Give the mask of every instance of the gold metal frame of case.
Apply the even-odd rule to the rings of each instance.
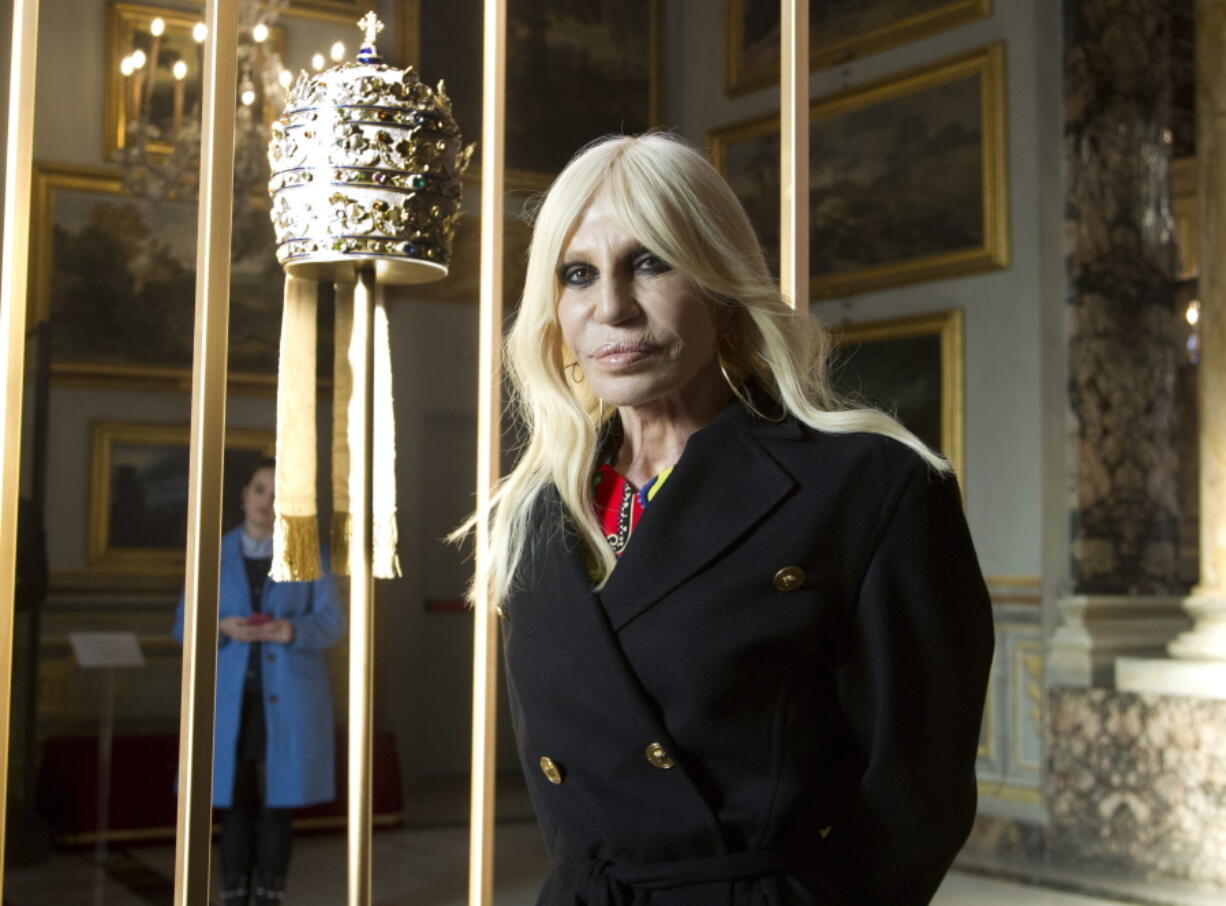
[[[0,345],[0,419],[4,429],[0,447],[0,803],[8,803],[8,764],[16,571],[17,515],[20,489],[21,434],[26,333],[26,304],[30,244],[29,221],[32,180],[34,116],[39,0],[13,0],[4,180],[3,243],[0,247]],[[0,889],[3,889],[6,812],[0,813]]]
[[[804,63],[809,57],[808,0],[781,0],[781,62],[780,73],[781,111],[777,121],[780,132],[780,286],[782,294],[797,309],[808,311],[811,284],[809,254],[810,213],[808,187],[810,183],[809,81],[807,68]]]
[[[237,50],[237,0],[207,0],[205,20],[209,32],[204,47],[204,73],[202,93],[202,135],[197,242],[196,301],[189,466],[188,535],[185,579],[180,724],[179,779],[173,906],[196,906],[209,900],[210,886],[213,743],[218,616],[217,608],[220,560],[222,463],[226,420],[230,262]]]
[[[492,496],[500,477],[501,403],[501,347],[502,343],[505,144],[506,0],[485,0],[483,24],[481,225],[476,491],[478,516],[476,544],[477,570],[480,575],[489,558],[487,522]],[[497,677],[499,628],[487,589],[477,589],[474,622],[471,783],[468,906],[493,906]]]
[[[88,560],[90,571],[97,572],[151,575],[182,575],[184,570],[184,555],[182,549],[150,548],[116,548],[111,544],[110,523],[112,451],[116,444],[137,443],[153,445],[186,446],[190,440],[188,426],[139,423],[95,422],[91,427],[90,494]],[[225,450],[257,451],[271,457],[275,448],[275,436],[272,430],[229,428],[226,433]]]
[[[812,120],[829,118],[970,76],[980,78],[981,120],[981,165],[983,244],[907,261],[884,264],[836,275],[813,275],[811,288],[813,299],[838,297],[909,284],[1005,268],[1010,262],[1008,216],[1008,176],[1006,164],[1005,72],[1003,44],[998,43],[812,102],[810,114]],[[712,132],[709,139],[714,166],[723,171],[728,146],[776,132],[779,120],[772,114]]]
[[[894,21],[874,29],[828,41],[817,42],[811,49],[809,69],[814,71],[876,53],[989,16],[991,12],[991,0],[952,0],[934,9]],[[725,0],[725,92],[734,96],[769,87],[774,83],[770,65],[747,68],[743,56],[743,11],[746,0]]]
[[[966,487],[964,425],[964,314],[960,308],[945,311],[903,318],[843,325],[832,329],[832,337],[838,345],[852,345],[921,336],[938,336],[940,341],[941,399],[941,453],[950,461],[962,487]]]
[[[176,836],[174,906],[196,906],[209,898],[213,731],[217,633],[216,602],[219,566],[221,465],[224,450],[233,131],[225,126],[234,119],[237,28],[237,0],[208,0],[205,19],[209,30],[203,88],[203,117],[189,475],[189,500],[179,767],[181,781]],[[486,514],[499,471],[502,275],[506,0],[484,0],[484,29],[480,346],[478,464],[478,512]],[[31,197],[35,65],[37,48],[37,0],[15,0],[4,206],[4,239],[0,264],[0,334],[3,338],[3,422],[7,429],[21,424]],[[475,610],[472,793],[469,898],[470,906],[489,906],[493,898],[493,830],[497,632],[493,608],[478,606]],[[349,906],[370,906],[370,768],[353,754],[370,754],[355,737],[369,732],[371,676],[369,560],[359,556],[352,607],[367,615],[351,628],[350,753],[350,796]],[[794,300],[804,299],[807,271],[806,211],[799,210],[794,186],[807,184],[806,78],[794,61],[807,59],[807,29],[783,30],[792,61],[782,88],[791,142],[781,151],[783,210],[781,236],[794,255],[784,290]],[[17,509],[21,431],[6,429],[0,451],[0,655],[11,664]],[[356,547],[369,519],[369,476],[353,507]],[[785,23],[807,22],[807,0],[780,0]],[[0,801],[7,790],[8,724],[0,720]],[[11,672],[0,670],[0,713],[7,713],[11,694]],[[367,310],[376,304],[373,280],[362,281]],[[479,521],[478,556],[484,556],[484,527]],[[0,860],[3,852],[4,818],[0,815]],[[356,372],[370,371],[369,342],[364,364]],[[368,451],[355,451],[355,461],[363,464]],[[311,8],[324,10],[325,0],[311,0]],[[370,325],[370,310],[359,320]],[[306,15],[301,0],[294,10]]]

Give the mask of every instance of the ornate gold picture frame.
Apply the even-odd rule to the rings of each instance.
[[[991,15],[991,0],[861,0],[857,3],[841,4],[837,10],[829,9],[833,4],[810,4],[811,37],[811,71],[872,54],[983,18]],[[725,86],[728,94],[737,95],[778,84],[779,54],[778,5],[774,0],[725,0]]]
[[[963,312],[959,308],[920,316],[837,326],[831,330],[836,344],[832,374],[836,392],[892,413],[910,430],[948,459],[964,486],[964,409]]]
[[[143,92],[151,112],[150,124],[168,135],[173,133],[176,121],[190,118],[200,101],[203,63],[202,46],[193,39],[192,30],[203,18],[204,13],[113,1],[107,5],[107,39],[104,76],[103,160],[111,161],[126,144],[131,115],[137,103],[133,92]],[[151,58],[139,72],[127,77],[120,70],[121,60],[137,47],[148,56],[152,53],[150,27],[155,17],[163,20],[165,30],[158,40],[158,66]],[[285,57],[284,29],[273,26],[263,48]],[[147,147],[151,155],[167,155],[173,148],[168,141],[151,141]],[[179,82],[172,74],[172,67],[177,59],[187,64],[187,76]],[[267,107],[265,116],[270,123],[280,112]]]
[[[829,298],[1007,267],[1009,262],[1004,49],[1000,43],[813,102],[810,119],[811,291],[813,298]],[[779,118],[775,113],[711,133],[712,162],[725,175],[757,228],[769,257],[778,254]]]
[[[156,575],[183,574],[186,539],[188,491],[189,426],[101,422],[91,425],[91,462],[88,567],[91,571]],[[247,475],[261,459],[273,457],[276,437],[272,430],[234,429],[227,430],[223,486],[223,531],[241,522],[240,492]]]

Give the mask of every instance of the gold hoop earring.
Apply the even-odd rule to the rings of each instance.
[[[580,367],[578,361],[565,365],[564,366],[564,370],[568,372],[571,381],[576,384],[580,384],[583,383],[584,377],[581,370],[576,370]]]
[[[753,406],[746,394],[739,390],[731,378],[724,364],[721,354],[717,354],[717,360],[721,373],[733,394],[752,414],[765,421],[774,422],[782,422],[786,416],[786,410],[777,417],[773,418],[769,417]]]

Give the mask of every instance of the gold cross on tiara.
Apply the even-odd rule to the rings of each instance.
[[[378,34],[384,29],[384,26],[379,20],[373,10],[366,13],[357,23],[358,27],[364,30],[365,34],[365,44],[373,48]]]

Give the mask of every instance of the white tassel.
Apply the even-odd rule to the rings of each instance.
[[[352,284],[335,284],[335,318],[332,423],[332,483],[331,564],[333,572],[339,575],[349,575],[349,545],[352,532],[349,489],[350,450],[348,432],[348,412],[353,390],[353,372],[349,351],[353,330],[353,302],[354,288]]]
[[[395,578],[401,575],[397,552],[398,530],[396,516],[395,433],[389,327],[384,286],[377,284],[375,296],[373,352],[373,408],[372,469],[373,473],[372,526],[372,575],[377,578]]]
[[[275,581],[306,581],[320,578],[322,574],[319,552],[316,494],[316,336],[317,284],[313,281],[286,276],[277,395],[277,422],[274,537],[271,576]]]

